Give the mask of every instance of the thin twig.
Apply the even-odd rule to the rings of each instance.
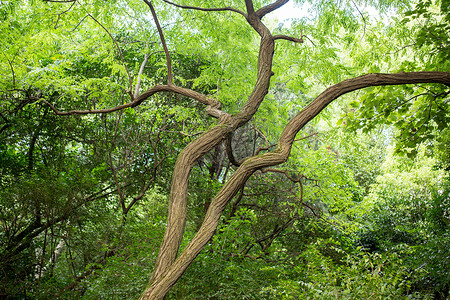
[[[55,23],[54,29],[57,29],[58,27],[57,25],[61,18],[61,14],[62,15],[66,13],[71,10],[76,3],[77,0],[74,0],[68,9],[60,13],[58,13],[58,17]]]
[[[411,43],[413,44],[409,44],[404,46],[393,52],[386,53],[387,55],[399,53],[398,52],[406,48],[411,47],[416,45],[416,43]]]
[[[364,24],[364,28],[363,35],[361,38],[362,39],[364,38],[366,30],[366,26],[367,26],[366,20],[363,14],[360,10],[359,8],[353,0],[351,0],[351,1],[361,16],[363,20]]]
[[[318,47],[316,45],[308,36],[304,35],[302,36],[306,38],[313,44],[314,47]]]
[[[268,150],[273,147],[279,145],[276,143],[274,144],[272,144],[266,147],[262,147],[258,148],[255,154],[256,155],[258,155],[260,151],[267,150]],[[309,138],[318,134],[318,132],[314,132],[316,133],[313,133],[307,136],[297,139],[294,140],[294,142],[295,142],[305,139]]]
[[[128,103],[123,104],[110,108],[105,109],[89,110],[82,110],[60,111],[54,106],[50,103],[44,99],[39,99],[44,103],[48,105],[57,115],[79,115],[94,114],[109,113],[127,108],[132,108],[138,106],[148,98],[153,95],[160,92],[172,92],[183,95],[190,98],[197,100],[203,104],[208,105],[207,110],[208,114],[216,118],[220,118],[222,116],[227,114],[223,112],[219,109],[221,105],[217,100],[209,98],[204,95],[189,89],[186,89],[181,87],[165,85],[157,85],[152,88],[144,92],[138,97],[132,101]],[[208,109],[211,108],[212,107],[215,109]]]
[[[43,0],[46,2],[61,3],[68,3],[75,2],[78,0]]]
[[[2,53],[5,57],[7,60],[11,70],[13,79],[13,88],[14,90],[16,86],[16,82],[14,69],[12,64],[12,60],[11,62],[10,59],[5,55],[7,54]]]
[[[79,26],[88,16],[89,15],[87,15],[83,17],[71,31],[68,32],[74,32]]]
[[[87,11],[87,15],[91,18],[105,30],[112,40],[117,48],[121,57],[122,61],[128,76],[129,80],[129,88],[128,93],[133,100],[132,87],[132,78],[129,71],[124,58],[123,55],[123,54],[117,42],[112,35],[104,25],[102,24],[88,12]]]
[[[156,12],[151,2],[147,0],[143,1],[148,5],[150,9],[155,23],[157,27],[161,42],[166,56],[167,66],[168,80],[168,84],[169,86],[173,85],[172,68],[171,59],[161,27],[157,17]]]

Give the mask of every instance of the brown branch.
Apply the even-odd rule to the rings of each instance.
[[[66,13],[71,10],[78,0],[74,0],[71,2],[73,2],[70,6],[69,8],[64,11],[60,13],[58,13],[58,16],[60,16]]]
[[[253,5],[253,1],[251,0],[245,0],[246,7],[248,15],[248,17],[249,17],[254,14],[255,14],[254,6]],[[250,21],[249,22],[250,24]]]
[[[231,164],[238,167],[241,165],[242,161],[237,161],[234,156],[232,148],[232,139],[233,135],[231,133],[228,138],[226,140],[226,152],[229,160]]]
[[[408,73],[403,72],[399,73],[389,74],[372,73],[345,80],[328,88],[323,92],[319,96],[292,119],[285,128],[279,140],[279,145],[286,146],[290,149],[296,135],[300,129],[316,116],[327,106],[333,101],[339,97],[350,92],[364,88],[373,86],[394,85],[425,83],[441,83],[450,87],[450,73],[444,72],[416,72]]]
[[[259,170],[263,173],[270,172],[282,174],[290,180],[291,182],[296,183],[300,182],[304,177],[305,176],[301,175],[297,178],[295,178],[290,175],[289,176],[288,170],[277,169],[271,168],[267,168]]]
[[[204,11],[230,11],[238,13],[246,17],[246,14],[243,12],[237,9],[231,7],[217,8],[206,8],[190,6],[176,4],[176,3],[166,0],[162,0],[166,3],[174,6],[180,8],[184,9],[188,9]]]
[[[148,5],[150,9],[159,34],[162,45],[166,56],[166,60],[168,77],[168,84],[169,86],[173,85],[172,69],[172,65],[170,56],[169,52],[164,36],[163,32],[157,17],[156,12],[151,2],[147,0],[143,1]]]
[[[231,134],[226,140],[226,152],[229,160],[232,165],[239,167],[245,159],[245,158],[242,159],[238,161],[235,159],[232,148],[232,140],[233,134]],[[267,147],[268,141],[267,137],[259,130],[253,125],[253,130],[258,134],[262,136],[266,143],[266,147]],[[257,147],[259,148],[255,152],[253,148],[253,154],[254,156],[256,152],[259,152],[261,147]],[[255,143],[256,141],[256,136],[255,138]]]
[[[290,41],[297,43],[302,43],[304,42],[302,37],[298,38],[288,36],[284,35],[274,35],[273,38],[274,40],[281,39],[282,39]]]
[[[308,36],[304,35],[301,37],[304,37],[310,41],[313,45],[313,46],[318,47],[316,45]]]
[[[84,205],[88,204],[88,203],[107,196],[115,192],[114,191],[106,192],[113,186],[108,186],[91,195],[84,199],[84,201],[73,206],[72,209],[67,210],[61,215],[50,220],[45,223],[41,223],[41,220],[37,219],[25,229],[20,233],[13,238],[14,245],[9,245],[7,249],[8,251],[8,257],[12,257],[18,254],[26,249],[28,244],[36,237],[45,230],[60,222],[64,221],[68,219],[73,216],[75,211]]]
[[[256,13],[260,19],[261,19],[267,14],[279,8],[288,2],[290,1],[288,0],[278,0],[273,3],[263,7],[256,11]]]
[[[61,16],[71,10],[76,3],[77,0],[76,0],[74,1],[73,1],[69,8],[66,10],[62,12],[57,14],[57,19],[55,23],[54,29],[57,29],[58,28],[58,24],[61,19]]]
[[[173,92],[196,100],[203,104],[208,105],[207,110],[208,114],[216,118],[219,118],[225,115],[229,115],[220,110],[221,104],[217,101],[195,91],[175,86],[163,85],[158,85],[144,92],[138,97],[131,102],[113,107],[113,108],[102,109],[92,110],[82,110],[60,111],[47,101],[43,99],[40,100],[49,106],[53,110],[55,114],[60,115],[79,115],[94,114],[109,113],[121,110],[126,108],[135,107],[139,105],[148,98],[153,95],[159,92]],[[210,108],[208,112],[208,107]]]
[[[306,207],[312,212],[315,217],[320,218],[320,215],[319,215],[315,212],[314,208],[310,206],[310,205],[303,202],[302,201],[302,205]]]

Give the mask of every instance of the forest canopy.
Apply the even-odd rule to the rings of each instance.
[[[450,292],[450,128],[450,4],[448,0],[403,1],[399,0],[302,1],[274,0],[151,1],[147,0],[0,0],[0,299],[327,299],[446,299]],[[288,19],[277,13],[289,4],[292,15]]]

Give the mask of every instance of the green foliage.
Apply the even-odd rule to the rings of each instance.
[[[430,87],[424,86],[418,89],[416,88],[405,88],[400,92],[404,95],[399,94],[399,90],[389,88],[375,88],[370,92],[361,97],[359,101],[355,101],[349,104],[354,107],[346,114],[347,126],[354,130],[362,128],[364,132],[368,132],[381,124],[395,128],[396,134],[396,153],[406,154],[410,157],[414,157],[417,153],[419,145],[426,144],[431,149],[433,146],[433,142],[447,126],[450,116],[447,103],[448,97],[444,87]]]
[[[273,297],[281,299],[366,299],[372,298],[377,299],[411,299],[403,294],[409,287],[409,281],[407,280],[408,272],[402,264],[401,260],[396,255],[362,254],[359,256],[349,256],[342,265],[338,266],[332,263],[329,259],[318,252],[316,248],[312,246],[304,253],[303,265],[308,269],[308,276],[299,280],[293,280],[279,279],[279,287],[270,287]]]
[[[131,101],[127,92],[141,79],[140,92],[167,81],[166,57],[144,1],[0,1],[0,223],[0,297],[41,299],[137,299],[150,276],[164,230],[171,173],[179,152],[194,138],[215,123],[207,118],[203,107],[191,99],[170,93],[156,94],[138,106],[105,115],[56,116],[47,102],[62,111],[110,108]],[[393,88],[374,88],[348,95],[303,129],[294,145],[290,159],[277,170],[256,172],[226,210],[216,234],[171,292],[168,299],[428,299],[448,296],[449,271],[449,213],[450,119],[448,86],[424,85]],[[273,33],[303,38],[303,45],[277,39],[271,89],[251,122],[232,134],[232,149],[238,159],[274,148],[285,124],[329,85],[369,72],[390,72],[428,70],[449,71],[449,2],[428,0],[415,3],[400,0],[358,1],[307,1],[315,13],[271,28]],[[158,0],[155,4],[170,51],[175,84],[216,98],[230,115],[241,109],[256,82],[258,37],[241,15],[230,12],[206,12],[176,8]],[[212,198],[235,170],[226,156],[225,145],[220,145],[203,156],[191,173],[189,187],[189,212],[182,248],[197,231]],[[196,1],[179,0],[180,4],[208,7],[231,6],[245,11],[244,1]],[[269,0],[253,1],[256,9],[273,2]],[[369,13],[364,7],[373,5],[380,15]],[[149,61],[139,74],[144,56]],[[271,24],[270,13],[263,21]]]
[[[433,170],[434,160],[424,156],[423,149],[413,162],[404,158],[389,156],[384,164],[384,175],[377,178],[377,183],[372,187],[372,191],[366,200],[370,203],[370,209],[365,216],[367,227],[360,241],[368,250],[380,252],[397,252],[411,273],[411,289],[423,290],[427,293],[435,293],[445,295],[448,285],[448,231],[450,222],[448,208],[449,194],[448,190],[449,184],[447,175],[440,169]]]
[[[166,207],[166,198],[154,189],[146,199],[127,216],[127,223],[112,229],[106,228],[112,235],[112,240],[108,243],[102,244],[103,250],[108,257],[104,264],[100,265],[98,269],[94,266],[88,265],[86,269],[93,268],[97,269],[81,282],[82,286],[86,289],[81,299],[117,298],[126,299],[135,299],[139,297],[142,291],[142,286],[145,286],[148,280],[147,276],[151,271],[151,267],[154,263],[155,256],[151,256],[148,254],[157,252],[164,228],[164,220],[161,218]]]

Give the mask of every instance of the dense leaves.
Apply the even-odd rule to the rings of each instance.
[[[185,146],[217,123],[195,99],[171,92],[157,93],[136,106],[107,113],[89,113],[131,102],[152,86],[168,84],[167,57],[146,1],[76,1],[0,1],[0,298],[25,299],[135,299],[140,297],[152,272],[167,223],[168,201],[175,162]],[[325,110],[298,133],[288,161],[278,167],[258,169],[225,209],[215,235],[166,297],[175,299],[445,299],[449,292],[450,165],[449,90],[445,84],[418,84],[392,87],[375,87],[348,94]],[[271,13],[262,18],[273,34],[293,36],[304,41],[297,45],[284,39],[277,40],[269,92],[253,117],[193,164],[189,179],[186,228],[180,248],[181,252],[199,229],[215,195],[238,170],[239,162],[253,155],[263,155],[275,149],[284,126],[329,85],[370,72],[449,71],[449,1],[382,1],[297,1],[299,13],[310,7],[309,17],[297,17],[278,23]],[[165,1],[154,1],[169,50],[174,84],[206,95],[221,102],[223,113],[239,113],[257,81],[259,37],[241,14],[231,10],[207,12],[176,7]],[[245,1],[180,1],[176,4],[208,8],[227,7],[246,12]],[[55,111],[85,110],[84,114],[60,116]],[[255,10],[271,3],[253,0]]]

